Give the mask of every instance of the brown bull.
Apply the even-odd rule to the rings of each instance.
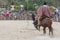
[[[33,23],[36,29],[39,30],[40,30],[41,25],[43,28],[43,32],[45,35],[46,31],[46,27],[48,27],[49,31],[49,36],[51,31],[52,35],[53,35],[53,30],[52,25],[52,21],[49,17],[45,16],[44,15],[40,21],[40,25],[36,25],[38,24],[38,20],[33,20]],[[33,19],[36,17],[34,16],[33,15],[35,14],[32,14],[32,18]]]

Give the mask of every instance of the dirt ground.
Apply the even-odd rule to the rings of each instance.
[[[2,21],[1,19],[0,24],[0,40],[60,40],[60,23],[58,22],[53,22],[52,27],[54,28],[53,32],[54,30],[54,35],[53,36],[49,36],[48,33],[48,28],[46,29],[47,31],[46,35],[43,35],[43,33],[42,26],[40,32],[34,28],[33,24],[31,23],[34,23],[30,20],[26,21],[27,20],[23,21],[25,20],[15,20],[17,21],[12,20],[8,20],[4,21],[6,20]]]

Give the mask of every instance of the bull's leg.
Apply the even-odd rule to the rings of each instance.
[[[39,26],[37,25],[35,27],[39,32],[40,30],[40,24]]]
[[[35,26],[35,27],[38,31],[38,26],[36,25]]]
[[[50,25],[49,30],[49,36],[51,31],[52,35],[53,35],[53,29]]]
[[[53,28],[51,26],[51,32],[53,36]]]
[[[40,25],[38,25],[38,29],[40,32]]]
[[[43,33],[46,34],[46,27],[43,28]]]

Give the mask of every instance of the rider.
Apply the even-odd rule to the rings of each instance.
[[[45,1],[42,6],[38,8],[37,12],[38,16],[38,24],[39,26],[42,18],[42,14],[43,16],[46,15],[44,16],[50,17],[51,13],[49,7]],[[44,14],[45,15],[43,15],[43,14]]]

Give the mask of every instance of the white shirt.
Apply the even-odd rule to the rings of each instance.
[[[11,10],[14,10],[14,5],[11,5]]]
[[[49,7],[47,5],[43,5],[45,7]]]
[[[57,7],[55,11],[58,12],[59,10],[58,11]]]

